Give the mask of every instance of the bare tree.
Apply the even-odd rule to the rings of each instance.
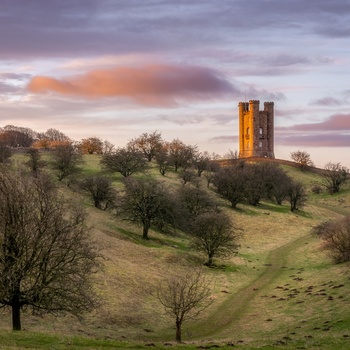
[[[41,159],[41,157],[40,150],[36,148],[31,147],[27,150],[26,154],[27,158],[29,158],[26,164],[31,170],[34,174],[37,174],[39,170],[45,166],[46,164],[46,162]]]
[[[51,166],[53,170],[54,170],[59,181],[61,181],[69,176],[80,172],[81,170],[80,166],[83,162],[83,158],[79,149],[74,143],[68,142],[70,143],[61,144],[57,146],[53,149],[52,154]]]
[[[1,141],[0,142],[0,163],[2,164],[6,164],[10,162],[10,159],[12,155],[12,151],[10,147],[5,143]]]
[[[154,159],[157,153],[162,146],[163,142],[162,138],[161,133],[157,132],[158,131],[154,131],[151,133],[144,133],[137,138],[132,140],[128,143],[128,147],[139,151],[143,153],[144,157],[150,162],[153,158]]]
[[[305,204],[307,197],[304,185],[300,182],[292,180],[289,184],[287,188],[287,197],[290,203],[290,207],[292,212],[299,209]]]
[[[202,152],[204,153],[199,153],[195,155],[194,162],[194,167],[197,171],[197,174],[199,178],[206,169],[207,169],[210,162],[210,156],[208,152]]]
[[[236,253],[239,246],[237,242],[239,237],[241,236],[241,231],[233,225],[229,217],[223,213],[211,211],[197,216],[192,225],[192,232],[193,238],[191,246],[197,250],[206,254],[207,258],[205,265],[212,266],[214,257],[222,257],[224,258]]]
[[[350,261],[350,216],[339,220],[333,221],[325,222],[319,225],[313,230],[324,242],[324,247],[329,253],[334,262],[337,263],[347,262]]]
[[[112,180],[107,177],[102,175],[93,175],[84,178],[80,183],[80,187],[90,198],[94,204],[95,207],[99,209],[106,210],[112,208],[115,202],[116,198],[116,192],[112,184]]]
[[[103,167],[107,170],[111,172],[118,172],[125,177],[130,176],[135,173],[144,171],[146,167],[146,162],[144,157],[141,152],[130,148],[118,148],[115,152],[109,153],[104,154],[100,162]]]
[[[170,164],[174,165],[174,170],[177,171],[181,167],[185,169],[190,165],[192,161],[195,157],[197,151],[197,147],[195,146],[187,145],[178,139],[175,139],[169,143],[168,144],[168,151]]]
[[[48,177],[41,174],[35,178],[26,174],[2,169],[0,173],[0,239],[1,243],[0,256],[0,306],[12,309],[12,322],[14,330],[21,330],[21,309],[30,308],[35,314],[51,313],[56,315],[67,312],[80,316],[81,312],[90,310],[95,304],[96,299],[93,291],[91,275],[98,266],[98,253],[87,229],[85,222],[85,216],[80,207],[69,205],[59,195],[53,183]]]
[[[206,279],[201,269],[188,268],[186,271],[180,271],[175,275],[166,276],[157,289],[157,297],[160,303],[164,306],[165,311],[168,315],[175,318],[176,332],[175,339],[178,343],[182,341],[182,336],[181,331],[183,322],[187,320],[195,318],[197,316],[212,303],[212,299],[210,299],[211,289],[211,280]]]
[[[341,188],[347,181],[349,177],[349,171],[346,167],[341,165],[340,163],[336,163],[328,162],[325,166],[325,168],[326,172],[322,173],[323,179],[323,184],[326,188],[329,194],[333,194],[339,192]]]
[[[290,153],[291,159],[295,162],[299,164],[301,170],[306,170],[308,166],[314,166],[313,160],[312,162],[309,152],[303,151],[298,150]]]
[[[127,220],[141,225],[143,230],[142,239],[149,239],[148,232],[152,225],[159,224],[167,219],[169,207],[168,192],[162,183],[150,178],[143,178],[137,179],[129,177],[124,180],[125,188],[123,196],[119,199],[118,208],[118,213]]]
[[[156,161],[158,165],[159,173],[160,171],[161,175],[165,176],[166,172],[170,169],[171,166],[170,161],[168,149],[168,144],[166,143],[164,143],[160,149],[157,152],[155,156]]]

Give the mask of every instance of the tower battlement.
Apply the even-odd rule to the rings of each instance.
[[[238,106],[239,110],[239,158],[260,157],[275,158],[274,153],[274,102],[264,102],[264,111],[259,110],[260,100],[250,100],[249,103],[245,102],[239,102]]]

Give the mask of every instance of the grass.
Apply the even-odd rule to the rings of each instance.
[[[264,201],[257,207],[240,204],[233,210],[226,201],[220,200],[223,209],[244,232],[239,253],[227,261],[217,261],[218,268],[207,270],[207,275],[214,279],[212,296],[216,300],[198,319],[184,323],[183,336],[186,343],[180,346],[174,345],[174,320],[166,316],[156,299],[150,296],[149,290],[161,282],[162,277],[176,270],[177,265],[190,265],[201,258],[188,248],[189,239],[183,234],[165,235],[154,230],[149,231],[150,241],[144,241],[141,237],[141,228],[116,218],[91,206],[87,207],[89,220],[96,240],[104,257],[104,271],[96,277],[96,289],[101,297],[100,308],[85,316],[83,323],[69,316],[58,318],[47,316],[39,318],[27,314],[23,315],[24,332],[10,332],[10,313],[2,311],[0,317],[0,349],[147,349],[153,344],[160,349],[169,347],[165,343],[173,344],[171,348],[192,349],[217,346],[223,349],[233,348],[254,349],[291,349],[301,348],[314,349],[350,349],[350,318],[348,314],[350,289],[347,265],[334,265],[320,248],[320,241],[309,233],[314,226],[327,219],[336,219],[350,213],[350,187],[345,188],[341,193],[331,196],[325,193],[318,195],[310,193],[313,183],[320,180],[317,174],[302,172],[298,169],[286,167],[286,172],[307,185],[310,194],[308,203],[303,210],[291,213],[287,204],[280,206]],[[172,186],[181,186],[175,172],[168,172],[164,178],[153,164],[147,176],[154,176]],[[100,172],[98,156],[85,156],[84,175]],[[121,187],[121,175],[113,175],[115,186]]]

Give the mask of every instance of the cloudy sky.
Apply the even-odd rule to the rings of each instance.
[[[329,161],[336,161],[350,167],[350,0],[94,0],[0,0],[0,126],[11,125],[27,127],[40,132],[52,128],[58,129],[74,139],[95,136],[108,140],[117,146],[124,146],[127,141],[145,132],[159,131],[167,141],[177,138],[188,144],[198,145],[199,150],[222,154],[238,148],[238,102],[259,99],[262,110],[264,101],[275,101],[275,158],[290,159],[290,151],[307,150],[316,164],[322,167]]]

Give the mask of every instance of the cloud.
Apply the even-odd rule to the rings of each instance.
[[[343,103],[339,100],[332,97],[324,97],[324,98],[317,100],[311,102],[310,104],[312,105],[329,106],[337,106],[342,104]]]
[[[72,96],[79,96],[85,98],[123,97],[134,99],[139,103],[144,105],[159,106],[176,106],[180,100],[185,101],[213,100],[229,96],[241,94],[241,92],[236,88],[219,72],[215,70],[203,67],[196,66],[164,65],[146,65],[142,67],[120,67],[113,69],[91,71],[83,75],[66,77],[65,79],[60,79],[44,76],[34,76],[30,81],[27,88],[31,93],[42,94],[51,92],[63,95]]]
[[[346,131],[350,132],[350,114],[336,114],[329,117],[329,118],[322,122],[317,123],[313,123],[299,124],[286,127],[277,127],[275,128],[277,132],[286,130],[287,131],[310,132],[308,131],[319,132],[324,132],[335,131],[346,132]]]
[[[282,135],[276,135],[275,140],[275,144],[290,146],[301,147],[350,147],[350,134],[338,134],[330,133],[328,134],[323,134],[321,135],[317,134],[295,135],[297,134],[287,135],[288,134]]]

